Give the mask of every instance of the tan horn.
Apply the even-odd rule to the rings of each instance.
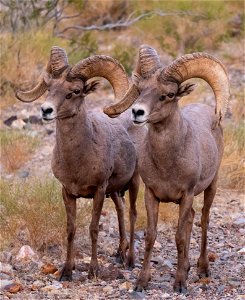
[[[69,66],[67,54],[66,54],[65,50],[57,46],[53,46],[51,50],[50,59],[51,68],[52,72],[52,75],[56,77],[58,76]]]
[[[137,62],[136,66],[133,72],[132,77],[132,84],[130,88],[126,94],[121,100],[121,101],[113,105],[104,108],[104,112],[111,117],[117,116],[129,108],[133,104],[140,94],[137,86],[142,77],[146,77],[155,72],[159,68],[161,67],[160,60],[155,49],[151,48],[152,47],[145,45],[140,46]]]
[[[141,73],[142,77],[147,77],[153,73],[162,66],[158,55],[155,49],[147,45],[141,45],[139,51],[139,57],[137,66],[140,65]]]
[[[134,102],[138,97],[140,93],[139,92],[138,87],[134,84],[133,83],[128,91],[121,101],[115,104],[104,108],[104,113],[111,117],[115,117],[117,116],[128,109]]]
[[[123,98],[129,86],[128,78],[123,66],[116,60],[108,56],[102,55],[97,55],[84,59],[75,65],[70,71],[68,76],[75,78],[77,77],[82,79],[85,81],[91,78],[96,77],[102,77],[108,80],[112,86],[114,91],[115,97],[117,99]]]
[[[224,117],[227,107],[230,94],[229,87],[229,81],[227,73],[225,68],[221,62],[216,58],[208,54],[204,53],[194,53],[185,55],[174,61],[173,63],[163,70],[161,75],[164,80],[176,80],[179,84],[191,78],[200,78],[206,81],[211,87],[215,95],[216,101],[216,107],[215,112],[217,116],[219,121]]]
[[[41,80],[38,83],[32,90],[28,91],[16,91],[15,95],[17,99],[23,102],[32,102],[39,98],[46,92],[47,88],[47,86],[42,76]],[[51,73],[51,67],[50,62],[49,62],[46,68],[46,72],[49,73]]]

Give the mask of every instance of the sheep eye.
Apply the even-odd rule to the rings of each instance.
[[[165,95],[161,95],[159,98],[160,101],[164,101],[166,98],[166,96]]]
[[[70,99],[72,97],[72,93],[70,93],[66,95],[66,99]]]
[[[81,90],[77,89],[73,91],[75,94],[79,94],[81,92],[79,91]]]
[[[173,98],[175,94],[174,93],[170,93],[167,95],[169,98]]]

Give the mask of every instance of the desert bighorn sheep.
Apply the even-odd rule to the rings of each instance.
[[[186,293],[186,280],[190,266],[188,258],[190,239],[194,215],[193,202],[194,196],[204,191],[204,205],[202,211],[201,225],[202,229],[201,251],[198,263],[198,269],[200,276],[209,276],[209,264],[207,256],[207,229],[209,221],[209,211],[216,192],[217,176],[222,157],[223,149],[222,127],[220,122],[224,114],[229,95],[229,83],[225,69],[221,62],[212,56],[204,53],[195,53],[182,56],[167,67],[163,67],[155,50],[148,46],[142,45],[139,51],[139,57],[133,78],[134,82],[124,98],[118,103],[103,110],[112,117],[124,111],[137,101],[132,107],[132,118],[135,124],[148,124],[148,132],[139,152],[139,166],[140,174],[145,184],[145,203],[147,211],[148,221],[145,242],[145,253],[143,266],[136,284],[136,290],[140,291],[147,286],[150,276],[150,259],[157,232],[158,211],[160,202],[173,202],[179,204],[179,217],[176,241],[178,255],[177,271],[175,276],[174,291]],[[213,90],[216,98],[216,110],[204,104],[192,104],[180,109],[178,103],[180,98],[190,93],[193,89],[193,84],[188,83],[182,84],[186,80],[195,77],[201,78],[209,83]]]
[[[129,114],[113,120],[104,114],[87,110],[84,97],[96,89],[97,81],[87,83],[87,80],[97,76],[106,78],[112,85],[116,98],[123,97],[128,88],[128,79],[123,67],[115,60],[108,56],[98,55],[82,60],[73,67],[69,66],[66,52],[61,48],[54,46],[51,51],[50,59],[42,79],[32,91],[23,92],[18,91],[15,96],[20,100],[26,102],[32,102],[44,94],[48,90],[46,100],[41,107],[43,120],[51,120],[56,119],[56,142],[53,153],[52,164],[52,169],[55,176],[61,183],[63,187],[62,191],[67,217],[67,256],[60,280],[72,280],[72,270],[75,266],[74,261],[73,245],[75,232],[76,210],[76,199],[81,197],[94,199],[93,203],[92,220],[90,226],[90,234],[92,242],[92,252],[89,273],[90,278],[98,273],[97,244],[100,217],[105,195],[110,195],[115,204],[118,216],[120,239],[118,253],[125,261],[128,244],[125,230],[124,217],[124,209],[121,194],[128,189],[130,200],[130,240],[127,261],[129,266],[134,266],[134,225],[136,217],[136,208],[135,204],[139,186],[139,174],[137,170],[136,153],[137,136],[139,132],[135,130]]]

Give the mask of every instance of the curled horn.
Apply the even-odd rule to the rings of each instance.
[[[96,55],[91,57],[84,59],[75,65],[70,71],[68,75],[72,78],[80,78],[85,81],[91,78],[96,77],[102,77],[108,80],[112,86],[114,91],[115,97],[117,99],[121,99],[125,94],[127,90],[129,85],[127,76],[124,67],[116,60],[108,56],[102,55]]]
[[[50,59],[46,68],[46,72],[54,76],[57,76],[62,73],[64,69],[65,69],[69,66],[67,56],[65,50],[62,49],[56,46],[53,46],[51,50]],[[47,86],[44,80],[43,76],[42,75],[41,79],[33,89],[29,91],[17,91],[16,94],[16,98],[23,102],[32,102],[34,101],[43,95],[47,89]]]
[[[226,111],[230,94],[229,87],[229,82],[227,73],[225,68],[221,62],[216,58],[208,54],[204,53],[194,53],[185,55],[176,60],[166,68],[162,71],[161,76],[163,80],[167,80],[171,79],[181,83],[191,78],[200,78],[206,81],[211,87],[215,95],[216,101],[216,107],[215,112],[217,116],[217,120],[219,123],[224,116]]]
[[[159,57],[155,49],[147,45],[141,45],[139,51],[139,58],[138,63],[140,66],[141,73],[142,77],[147,77],[153,73],[159,68],[161,67],[161,65]]]
[[[104,112],[111,117],[117,116],[129,108],[133,104],[140,94],[137,86],[141,78],[147,77],[153,73],[161,67],[160,59],[157,53],[154,49],[147,45],[142,45],[139,50],[138,60],[134,71],[132,75],[132,84],[130,88],[120,102],[117,103],[108,107],[104,108]]]

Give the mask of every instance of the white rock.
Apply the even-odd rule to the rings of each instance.
[[[244,225],[245,223],[245,217],[241,217],[235,220],[234,221],[233,223],[236,225]]]
[[[4,289],[5,287],[6,286],[13,283],[13,280],[9,280],[3,279],[5,280],[0,280],[0,289]]]
[[[38,259],[38,258],[37,254],[33,251],[31,247],[27,245],[25,245],[20,248],[19,252],[16,257],[16,260],[21,262],[22,261],[37,261]]]
[[[63,286],[61,283],[57,282],[53,283],[52,285],[48,285],[44,287],[41,288],[41,291],[46,292],[52,292],[62,288]]]
[[[161,243],[160,243],[157,241],[155,241],[154,246],[156,249],[161,249],[162,247]]]
[[[108,285],[108,286],[103,287],[103,292],[107,293],[111,293],[113,291],[113,287]]]
[[[238,251],[238,253],[243,254],[245,254],[245,247],[244,247]]]
[[[11,125],[11,128],[16,129],[20,129],[18,130],[25,128],[23,127],[27,124],[21,119],[19,119],[15,120]]]
[[[0,262],[0,273],[4,273],[9,275],[13,275],[13,269],[11,265],[9,264],[4,263]]]

